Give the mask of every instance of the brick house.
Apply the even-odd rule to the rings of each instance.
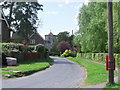
[[[43,44],[44,46],[45,42],[42,36],[37,32],[33,33],[29,36],[30,41],[29,42],[30,45]]]
[[[45,42],[42,36],[37,32],[31,32],[33,33],[29,33],[28,37],[29,35],[29,40],[28,44],[30,45],[43,44],[44,46]],[[12,38],[13,43],[15,39],[20,38],[20,37],[17,32],[15,33],[13,33]]]

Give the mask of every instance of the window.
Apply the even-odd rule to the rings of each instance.
[[[35,39],[31,39],[30,42],[30,44],[35,44]]]

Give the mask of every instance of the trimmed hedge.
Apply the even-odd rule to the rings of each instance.
[[[27,60],[31,60],[44,58],[48,58],[48,53],[49,53],[47,48],[45,48],[45,46],[40,44],[36,45],[32,46],[34,45],[25,45],[18,43],[0,43],[1,46],[2,44],[2,54],[6,56],[7,57],[12,57],[17,58],[18,62],[20,61]]]
[[[77,57],[83,57],[87,59],[94,60],[100,62],[106,63],[106,55],[108,55],[108,53],[78,53]],[[115,60],[116,60],[116,64],[119,68],[120,66],[120,54],[114,54]]]

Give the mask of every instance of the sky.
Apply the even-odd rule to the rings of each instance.
[[[43,1],[41,2],[38,0],[41,5],[42,3],[43,7],[43,11],[39,11],[38,16],[40,20],[40,24],[38,25],[38,29],[37,29],[39,34],[44,38],[46,37],[43,35],[46,35],[50,33],[50,30],[53,34],[57,35],[60,31],[61,32],[67,31],[71,33],[69,34],[72,34],[72,29],[74,32],[78,29],[77,20],[78,13],[83,4],[83,2],[69,2],[69,0],[62,1],[56,2],[52,1],[52,2]]]
[[[72,29],[74,33],[79,29],[78,26],[77,22],[77,17],[81,7],[82,7],[83,3],[86,4],[90,1],[88,0],[37,0],[38,2],[39,3],[43,5],[43,11],[38,11],[38,17],[40,21],[40,24],[39,22],[37,30],[40,35],[45,39],[45,35],[47,35],[51,32],[55,35],[56,35],[61,32],[67,31],[71,33],[69,34],[72,34]]]

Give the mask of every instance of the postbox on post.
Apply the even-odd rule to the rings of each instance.
[[[109,58],[107,54],[106,56],[106,70],[108,70],[108,58]]]
[[[111,62],[109,59],[109,57],[110,56],[106,55],[106,70],[115,70],[115,59],[114,57],[114,61]],[[109,63],[113,63],[113,67],[109,68]]]

